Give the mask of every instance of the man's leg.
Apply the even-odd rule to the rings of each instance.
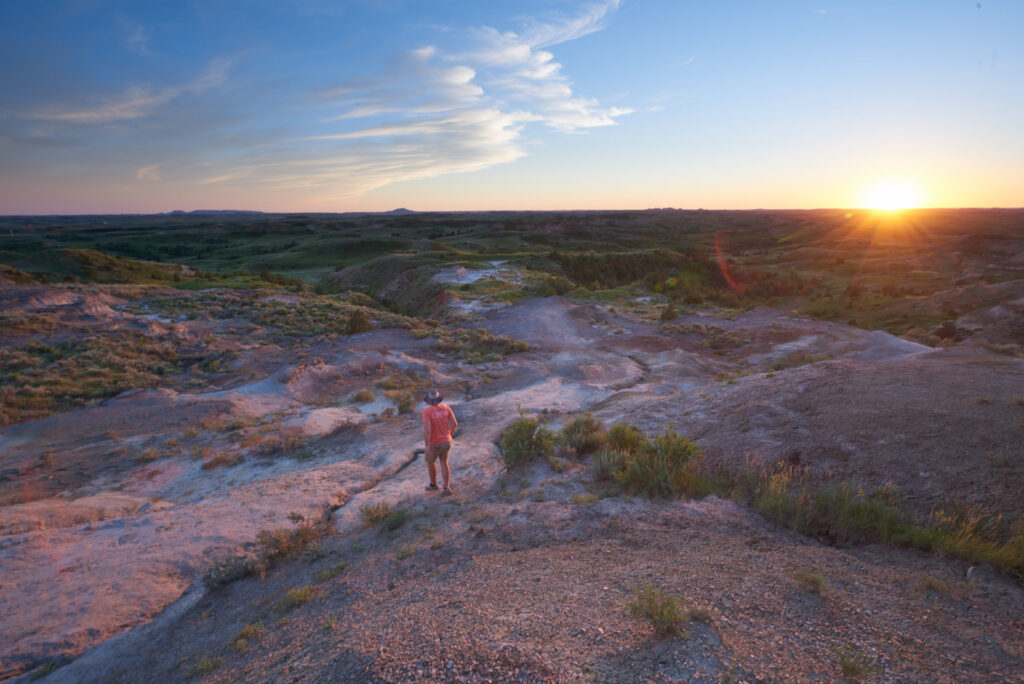
[[[450,472],[448,462],[448,457],[451,444],[450,441],[446,444],[441,445],[438,455],[442,477],[444,493],[450,494],[450,488],[449,484],[450,476]]]
[[[443,487],[446,491],[449,489],[450,470],[448,464],[447,453],[440,457],[440,469],[442,477]],[[433,470],[433,465],[430,466]]]
[[[436,454],[431,453],[432,449],[428,449],[425,455],[425,459],[428,471],[429,481],[432,488],[436,488],[437,473],[435,464]],[[443,472],[447,470],[446,463],[443,467]]]

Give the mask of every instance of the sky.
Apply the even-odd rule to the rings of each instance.
[[[325,212],[419,210],[848,208],[879,204],[954,207],[1024,207],[1024,3],[1019,0],[492,0],[3,0],[0,17],[0,214],[148,213],[200,209]]]

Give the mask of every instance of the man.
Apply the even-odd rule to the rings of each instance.
[[[452,491],[449,485],[450,473],[447,459],[452,442],[452,436],[458,424],[450,406],[442,403],[443,397],[437,390],[431,389],[424,398],[427,407],[423,412],[423,419],[425,450],[425,459],[428,469],[429,485],[425,488],[429,491],[438,490],[435,462],[439,460],[443,484],[443,496],[451,495]]]

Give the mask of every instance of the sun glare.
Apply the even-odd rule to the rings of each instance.
[[[863,208],[889,211],[916,208],[923,206],[925,202],[925,193],[919,185],[904,179],[889,179],[877,183],[869,187],[862,193],[859,204]]]

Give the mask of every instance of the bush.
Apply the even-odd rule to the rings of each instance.
[[[669,303],[662,311],[660,315],[660,321],[667,321],[672,320],[678,317],[678,313],[675,307],[672,303]]]
[[[363,389],[356,392],[352,395],[351,400],[354,403],[371,403],[375,398],[373,391],[368,389]]]
[[[345,330],[345,334],[349,335],[372,331],[374,326],[363,309],[358,308],[353,310],[348,319]]]
[[[645,585],[635,588],[634,593],[634,598],[629,604],[630,610],[634,617],[645,618],[651,621],[657,634],[668,634],[676,632],[679,625],[688,617],[683,600],[665,592],[661,589],[652,585]]]
[[[634,426],[624,423],[617,423],[609,429],[607,439],[608,443],[615,449],[626,454],[633,454],[648,446],[648,441],[645,435]]]
[[[627,491],[649,497],[669,497],[681,495],[697,496],[709,493],[711,489],[710,481],[700,473],[701,450],[696,444],[680,435],[670,428],[666,428],[664,433],[655,438],[653,443],[628,457],[625,469],[615,476]]]
[[[598,420],[588,411],[575,417],[561,429],[560,440],[562,444],[572,449],[576,455],[583,455],[591,453],[603,446],[607,438],[607,434],[602,423]]]
[[[502,432],[499,442],[499,447],[502,453],[502,459],[508,469],[541,458],[549,459],[553,456],[556,436],[553,431],[543,426],[541,422],[536,419],[527,418],[520,408],[520,417]]]

